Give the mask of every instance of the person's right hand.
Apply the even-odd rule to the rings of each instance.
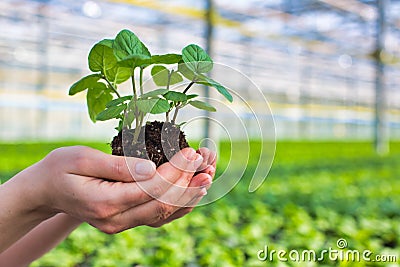
[[[31,172],[30,180],[35,179],[37,186],[41,188],[41,207],[54,214],[61,212],[66,213],[82,221],[86,221],[103,232],[113,234],[140,225],[147,225],[157,227],[180,217],[191,211],[192,207],[206,194],[206,188],[210,186],[215,170],[215,154],[209,153],[207,149],[202,149],[201,154],[207,156],[205,160],[191,148],[186,148],[173,157],[170,162],[163,164],[156,170],[152,162],[136,158],[127,158],[109,155],[87,147],[76,146],[57,149],[48,155],[45,159],[25,171]],[[194,173],[201,167],[205,170],[193,177]]]

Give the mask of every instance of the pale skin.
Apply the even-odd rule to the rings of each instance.
[[[0,187],[0,266],[26,266],[47,252],[64,239],[84,221],[106,233],[113,234],[142,225],[158,227],[188,214],[206,193],[211,184],[215,171],[216,153],[202,147],[197,152],[190,148],[183,149],[169,161],[156,169],[152,162],[141,159],[112,156],[88,147],[76,146],[56,149],[41,161],[19,173]]]

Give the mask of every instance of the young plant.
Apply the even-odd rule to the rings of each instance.
[[[213,69],[213,62],[207,53],[200,47],[194,44],[190,44],[182,49],[182,54],[151,55],[148,49],[133,32],[125,29],[119,32],[114,39],[104,39],[94,45],[89,54],[88,59],[89,68],[93,73],[82,78],[71,86],[68,95],[73,95],[86,90],[87,105],[90,118],[93,122],[114,119],[119,120],[116,129],[120,135],[123,130],[133,130],[133,137],[129,142],[133,146],[139,143],[144,121],[147,114],[158,114],[165,113],[165,124],[170,124],[177,128],[176,123],[178,112],[187,105],[200,109],[211,111],[217,111],[210,104],[196,99],[197,94],[188,94],[193,84],[200,84],[213,87],[229,101],[232,102],[233,98],[226,88],[206,75]],[[145,93],[143,87],[144,70],[151,66],[151,75],[154,82],[159,88]],[[132,95],[122,96],[119,92],[118,88],[122,83],[131,81]],[[186,82],[187,86],[181,91],[171,90],[171,85],[179,84]],[[142,153],[136,153],[135,156],[143,156]],[[164,65],[172,65],[172,68],[168,68]]]

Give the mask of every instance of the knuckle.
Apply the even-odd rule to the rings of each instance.
[[[116,157],[114,161],[112,163],[112,169],[113,173],[114,173],[119,177],[120,177],[124,176],[125,172],[124,174],[125,161],[123,157]]]
[[[160,182],[160,184],[155,184],[154,187],[153,187],[151,192],[150,192],[152,197],[157,199],[161,197],[164,191],[163,187]]]
[[[110,218],[111,218],[114,213],[111,207],[103,204],[96,204],[92,209],[93,217],[97,220],[106,220]]]

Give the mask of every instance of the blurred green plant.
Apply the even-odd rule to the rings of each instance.
[[[370,143],[300,142],[278,142],[276,160],[266,181],[259,190],[251,194],[246,191],[257,162],[250,161],[242,181],[226,196],[213,204],[197,208],[190,215],[157,229],[140,227],[112,236],[104,234],[85,224],[72,233],[68,239],[44,257],[33,263],[32,267],[62,266],[71,267],[95,266],[97,267],[118,266],[303,266],[303,263],[279,262],[262,262],[257,259],[257,252],[268,245],[270,249],[313,249],[320,251],[329,247],[336,248],[337,238],[345,238],[349,245],[349,249],[370,250],[375,254],[391,254],[399,256],[400,240],[400,178],[400,143],[391,143],[391,154],[385,157],[375,157]],[[1,151],[8,151],[0,156],[0,174],[14,172],[32,163],[51,149],[65,144],[44,144],[27,145],[0,145]],[[228,161],[230,144],[222,142],[219,169],[224,169]],[[366,266],[365,262],[356,263],[323,261],[317,266]],[[108,150],[107,144],[90,144],[103,150]],[[370,262],[367,266],[384,266],[379,263]],[[233,170],[231,176],[240,174]],[[256,149],[258,143],[251,143]]]

